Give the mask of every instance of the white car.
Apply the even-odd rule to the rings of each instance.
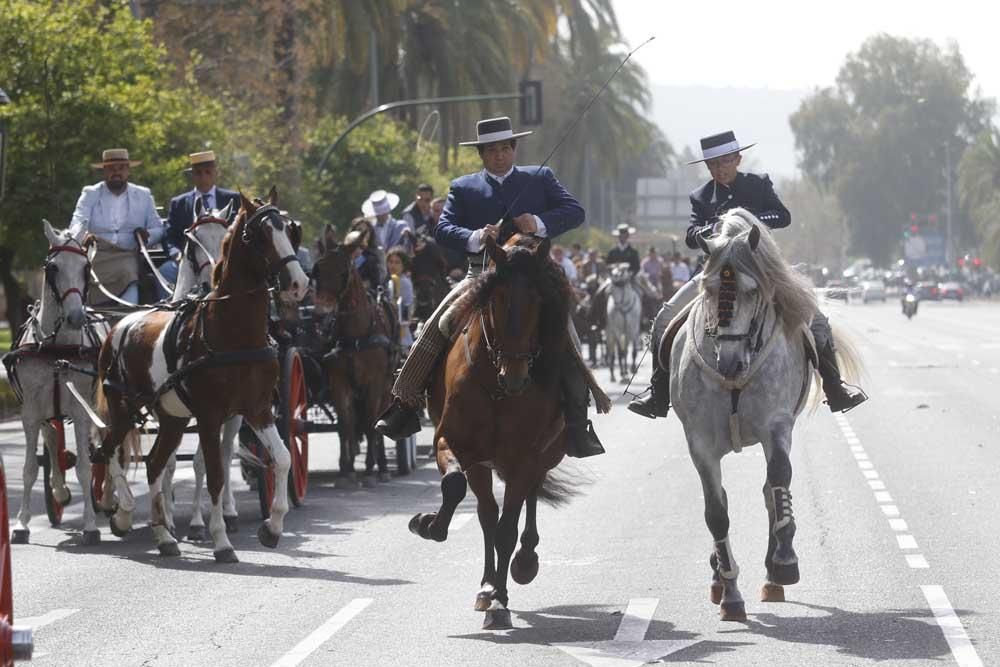
[[[881,302],[885,303],[887,299],[886,288],[883,280],[864,280],[859,284],[861,300],[866,304],[872,301],[880,300]]]

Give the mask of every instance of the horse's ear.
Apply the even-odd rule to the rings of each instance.
[[[493,261],[498,268],[504,265],[507,259],[507,255],[504,249],[498,245],[495,239],[491,236],[486,236],[485,248],[488,255]]]
[[[760,241],[761,234],[758,225],[753,225],[750,231],[748,240],[751,250],[756,251],[756,250]]]
[[[539,263],[543,265],[549,258],[551,247],[551,238],[545,237],[535,250],[535,256]]]
[[[276,186],[273,185],[268,194],[268,203],[271,205],[277,205],[278,195]]]
[[[84,239],[82,245],[87,254],[88,261],[93,262],[97,252],[97,238],[92,234],[88,233]]]
[[[696,236],[696,240],[698,245],[703,251],[706,254],[711,255],[711,248],[709,244],[707,239],[699,232]]]
[[[255,209],[254,205],[240,190],[240,194],[241,206],[242,210],[249,213]]]
[[[58,236],[48,220],[43,218],[43,227],[44,233],[51,247],[61,244]]]
[[[219,218],[228,222],[232,213],[233,200],[230,200],[227,204],[219,213]]]
[[[204,205],[204,201],[202,197],[199,196],[195,198],[195,203],[193,211],[194,219],[195,222],[204,215],[205,211]]]

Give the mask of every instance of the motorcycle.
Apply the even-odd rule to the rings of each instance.
[[[902,310],[904,315],[910,320],[917,313],[918,305],[918,299],[913,293],[908,293],[902,300]]]

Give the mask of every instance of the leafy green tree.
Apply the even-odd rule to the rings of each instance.
[[[966,151],[959,166],[959,178],[958,187],[961,204],[974,223],[982,241],[982,253],[984,258],[996,268],[1000,268],[1000,132],[994,127],[980,135]]]
[[[993,102],[980,98],[972,89],[973,77],[955,44],[943,50],[928,40],[911,40],[881,34],[868,39],[857,52],[849,55],[839,73],[834,87],[819,90],[805,100],[790,120],[804,172],[815,182],[835,194],[850,231],[850,250],[884,264],[898,251],[900,232],[913,213],[944,218],[947,152],[951,153],[953,170],[967,143],[987,126],[993,111]],[[971,237],[971,227],[960,211],[955,210],[955,239]]]

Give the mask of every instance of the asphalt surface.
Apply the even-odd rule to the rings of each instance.
[[[471,493],[463,503],[446,544],[425,542],[406,531],[412,514],[435,509],[439,498],[437,471],[421,458],[422,469],[371,489],[334,489],[335,437],[312,437],[311,483],[306,506],[291,511],[278,549],[265,549],[254,537],[260,520],[256,497],[237,481],[241,531],[232,538],[241,563],[218,566],[208,545],[182,542],[180,558],[158,556],[148,526],[148,496],[140,496],[135,530],[121,541],[110,534],[106,518],[99,519],[103,541],[97,548],[80,546],[80,491],[70,470],[74,499],[62,529],[48,528],[38,481],[33,499],[32,544],[12,546],[15,620],[34,626],[38,665],[602,665],[623,667],[649,661],[730,665],[1000,664],[1000,585],[996,565],[1000,403],[995,388],[1000,376],[1000,304],[928,303],[908,322],[893,302],[866,306],[830,304],[825,309],[851,336],[866,359],[869,402],[838,420],[823,406],[797,423],[791,462],[802,583],[786,589],[787,603],[759,603],[768,522],[761,492],[765,465],[759,446],[725,458],[724,470],[732,523],[731,539],[748,613],[747,623],[722,623],[709,599],[711,537],[704,523],[701,490],[676,418],[648,421],[624,410],[625,398],[595,424],[609,452],[604,456],[573,464],[583,494],[564,508],[539,507],[541,572],[530,586],[511,585],[514,630],[481,631],[483,614],[472,610],[482,568],[482,544]],[[0,444],[8,473],[12,526],[20,501],[23,440],[16,424],[0,428]],[[177,476],[177,522],[182,535],[188,525],[191,464],[181,464]],[[431,430],[425,429],[417,443],[426,451]],[[141,470],[134,489],[145,492]]]

